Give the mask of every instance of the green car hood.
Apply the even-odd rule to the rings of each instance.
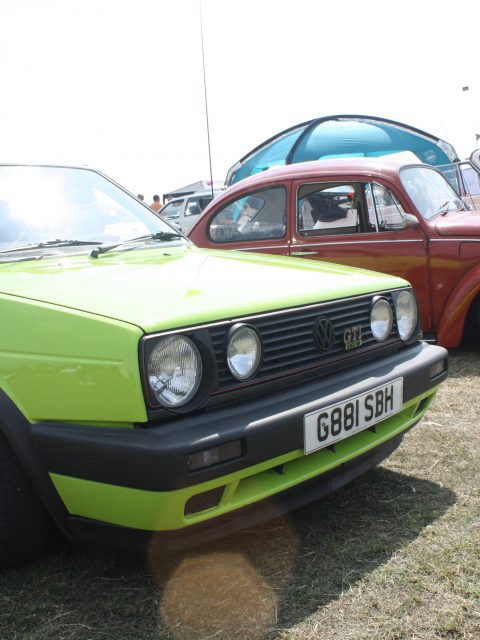
[[[119,252],[114,250],[95,259],[87,255],[63,255],[0,265],[0,294],[11,295],[100,315],[133,324],[148,333],[261,312],[405,286],[407,282],[395,277],[322,262],[241,252],[204,250],[189,246],[170,247]]]

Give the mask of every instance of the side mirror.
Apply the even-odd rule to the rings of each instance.
[[[409,228],[414,229],[418,227],[419,223],[417,218],[414,214],[406,213],[403,215],[405,223],[405,228]]]
[[[402,216],[402,221],[397,223],[385,223],[383,228],[386,230],[392,230],[413,229],[419,226],[418,218],[414,215],[409,213],[403,213]]]
[[[472,153],[470,157],[470,160],[472,164],[476,167],[477,171],[480,170],[480,149],[475,149]]]

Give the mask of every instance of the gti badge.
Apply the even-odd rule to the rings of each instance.
[[[343,338],[346,350],[361,346],[362,342],[362,338],[361,325],[357,325],[344,330]]]

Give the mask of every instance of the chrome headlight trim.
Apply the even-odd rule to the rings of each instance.
[[[261,340],[256,331],[248,325],[242,323],[238,323],[233,326],[229,332],[226,354],[227,363],[229,370],[233,377],[240,381],[244,381],[252,377],[256,372],[260,363],[262,352]]]
[[[398,333],[403,342],[407,342],[412,338],[416,331],[418,326],[418,308],[415,296],[412,290],[406,289],[399,292],[394,297],[395,312],[396,316]]]
[[[375,339],[379,342],[385,341],[390,335],[393,323],[393,313],[390,304],[386,298],[378,296],[373,298],[372,303],[370,317],[370,324],[372,333]]]
[[[181,407],[191,401],[199,388],[202,377],[202,360],[199,350],[193,341],[184,335],[172,335],[161,338],[156,342],[148,356],[146,376],[149,387],[156,400],[165,408],[170,409]]]

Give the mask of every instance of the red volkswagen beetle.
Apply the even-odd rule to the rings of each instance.
[[[480,212],[458,196],[441,173],[431,166],[391,156],[387,158],[351,158],[301,163],[268,170],[234,184],[210,204],[188,234],[192,242],[202,247],[256,251],[331,261],[402,276],[412,283],[420,304],[424,334],[447,347],[455,347],[461,341],[465,328],[480,319]]]

